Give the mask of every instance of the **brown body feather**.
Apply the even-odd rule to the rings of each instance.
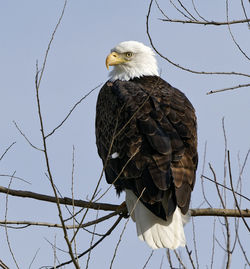
[[[141,200],[148,209],[158,216],[164,219],[173,214],[177,205],[181,208],[181,213],[186,214],[189,207],[191,192],[193,190],[198,159],[197,152],[197,132],[195,111],[192,105],[184,94],[159,77],[155,76],[146,76],[126,81],[107,82],[102,88],[98,97],[96,115],[96,141],[99,154],[105,166],[106,181],[114,184],[118,193],[126,189],[130,189],[139,197],[143,191]],[[118,157],[112,158],[112,153],[118,153]]]

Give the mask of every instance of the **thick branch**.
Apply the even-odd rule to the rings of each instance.
[[[204,209],[190,209],[190,215],[195,217],[196,216],[217,216],[238,217],[242,216],[245,217],[250,217],[250,209],[241,210],[241,215],[238,210],[232,209],[223,209],[209,208]],[[5,193],[12,196],[16,196],[26,198],[30,198],[42,201],[57,203],[57,199],[55,197],[41,194],[32,192],[10,189],[0,186],[0,193]],[[74,205],[78,207],[87,208],[96,210],[113,211],[118,212],[116,213],[126,214],[124,207],[118,205],[103,203],[96,203],[80,200],[74,200]],[[67,197],[62,198],[58,198],[60,204],[73,205],[72,199]]]
[[[0,193],[5,193],[12,196],[16,196],[26,198],[30,198],[34,199],[48,202],[57,203],[57,199],[53,196],[45,195],[33,192],[27,191],[18,190],[10,189],[0,186]],[[79,200],[74,200],[74,206],[78,207],[87,208],[98,210],[111,211],[115,211],[119,208],[118,207],[117,205],[102,203],[91,203],[87,201]],[[73,205],[73,203],[72,199],[67,197],[61,198],[58,197],[59,203],[62,204],[69,205]]]
[[[241,210],[241,214],[240,213],[238,210],[232,209],[227,209],[209,208],[203,208],[201,209],[190,209],[190,215],[194,217],[199,216],[216,216],[235,217],[241,217],[242,214],[243,217],[250,217],[250,211],[249,209]]]
[[[0,260],[0,268],[5,269],[9,269],[9,267],[5,264],[4,264],[2,260]]]

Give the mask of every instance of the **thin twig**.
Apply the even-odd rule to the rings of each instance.
[[[15,126],[22,136],[23,136],[30,146],[39,151],[44,151],[42,149],[37,147],[32,143],[30,141],[27,137],[21,130],[18,126],[16,122],[14,120],[13,122]]]
[[[58,228],[62,228],[62,224],[43,222],[25,221],[18,221],[20,220],[12,221],[1,221],[0,219],[0,225],[25,225],[22,227],[18,227],[8,226],[8,228],[15,229],[22,229],[26,228],[30,226],[38,226],[45,227]],[[83,228],[97,224],[113,217],[119,214],[119,212],[113,212],[109,214],[100,218],[96,219],[92,221],[87,222],[81,225],[80,228]],[[66,229],[72,229],[78,227],[78,225],[65,225]]]
[[[248,22],[248,29],[250,29],[250,25],[249,21],[250,21],[248,18],[244,4],[243,0],[241,0],[241,4],[243,11],[243,12],[245,16],[246,20],[248,20],[247,24]]]
[[[90,243],[90,249],[92,247],[94,239],[96,227],[96,223],[94,226],[92,235]],[[84,269],[88,269],[88,267],[91,255],[91,250],[93,249],[91,249],[88,254],[88,256],[86,264],[86,268]],[[98,215],[99,211],[97,211],[96,215],[96,219],[98,219]]]
[[[171,250],[167,249],[166,253],[170,268],[170,269],[174,269],[172,263],[170,251]]]
[[[61,122],[61,123],[57,125],[59,126],[57,126],[49,133],[44,137],[47,138],[53,134],[54,134],[54,132],[62,126],[69,117],[71,114],[82,101],[86,98],[95,90],[100,87],[103,83],[100,83],[100,84],[92,89],[86,94],[78,101],[77,101],[66,116]]]
[[[185,248],[189,258],[191,264],[193,269],[195,269],[194,261],[193,261],[192,257],[191,253],[192,255],[192,251],[189,251],[188,247],[186,244]]]
[[[73,249],[72,251],[72,246],[69,240],[67,230],[64,222],[62,213],[56,188],[53,180],[52,171],[51,171],[49,159],[47,146],[44,128],[44,123],[43,121],[41,108],[39,94],[40,85],[43,77],[44,72],[46,65],[48,54],[50,50],[51,45],[53,41],[57,30],[63,18],[67,3],[67,0],[65,0],[63,8],[60,16],[52,34],[46,51],[41,71],[39,77],[38,64],[36,66],[35,86],[36,92],[36,97],[38,113],[40,125],[41,137],[42,135],[43,148],[44,158],[46,163],[47,171],[50,183],[56,200],[56,202],[58,213],[59,218],[61,222],[64,235],[64,238],[67,244],[69,252],[70,257],[71,257],[74,264],[75,268],[80,269],[78,262],[74,258]]]
[[[222,250],[226,253],[227,251],[222,245],[216,237],[215,236],[215,240],[216,242]]]
[[[8,177],[13,179],[17,179],[23,182],[31,185],[32,184],[28,181],[22,178],[15,176],[11,177],[13,176],[5,174],[0,174],[0,177]]]
[[[234,190],[232,178],[231,169],[230,154],[228,149],[228,161],[229,171],[230,183],[232,190],[233,195],[235,203],[236,206],[239,212],[240,216],[242,219],[245,225],[249,232],[250,232],[250,229],[245,219],[244,220],[244,216],[241,214],[241,210],[238,203]]]
[[[228,22],[228,29],[231,37],[234,43],[237,47],[243,56],[244,55],[249,61],[250,59],[247,55],[242,49],[236,40],[231,30],[230,24]],[[227,22],[229,21],[229,17],[228,4],[228,0],[226,0],[226,16]]]
[[[195,21],[197,21],[197,20],[188,10],[183,4],[180,0],[177,0],[182,8],[186,11],[189,16]]]
[[[5,230],[6,238],[9,250],[11,254],[13,260],[17,268],[19,269],[19,266],[16,259],[13,251],[12,250],[11,245],[9,239],[7,226],[5,224]],[[7,220],[8,208],[8,192],[6,195],[5,211],[5,221]],[[11,178],[8,186],[8,190],[10,187],[12,182],[12,178]],[[15,173],[15,171],[13,174],[14,177]]]
[[[223,26],[223,25],[225,26],[229,24],[229,25],[236,24],[246,23],[250,22],[250,19],[239,20],[235,20],[226,22],[210,21],[200,21],[188,20],[184,20],[166,19],[160,19],[160,20],[165,22],[176,23],[189,24],[204,25]]]
[[[6,148],[6,149],[3,153],[0,158],[0,162],[3,158],[11,148],[15,143],[16,145],[16,142],[13,142],[10,146]]]
[[[46,237],[43,238],[47,241],[46,242],[50,244],[50,246],[54,249],[55,247],[57,251],[58,249],[60,252],[68,254],[68,250],[65,250],[57,246],[56,245],[56,235],[54,238],[54,243],[50,242]]]
[[[152,250],[149,256],[144,265],[142,269],[144,269],[148,266],[147,265],[152,257],[154,253],[154,250]]]
[[[181,10],[174,4],[172,0],[169,0],[170,2],[176,10],[186,18],[190,20],[193,20]]]
[[[202,177],[216,184],[217,185],[218,185],[228,190],[232,191],[232,189],[231,189],[226,186],[225,186],[222,184],[218,182],[216,182],[212,179],[206,176],[202,175]],[[236,192],[234,193],[241,197],[249,201],[250,201],[250,199],[247,197],[241,194],[241,193]]]
[[[161,263],[160,264],[160,268],[158,269],[162,269],[164,259],[164,255],[162,255]],[[169,250],[169,249],[168,248],[168,250]]]
[[[116,227],[119,223],[123,217],[123,216],[120,215],[116,221],[112,226],[106,233],[106,234],[95,243],[88,249],[82,253],[77,257],[78,259],[85,255],[99,244],[109,235],[112,233],[112,232]],[[61,264],[56,266],[55,268],[54,267],[48,268],[50,269],[60,268],[61,267],[69,264],[72,263],[72,260],[69,260],[69,261],[62,263]]]
[[[112,137],[108,151],[103,167],[98,181],[96,185],[95,189],[90,200],[91,204],[95,198],[98,194],[98,189],[100,184],[103,177],[104,172],[107,165],[108,159],[109,161],[109,156],[110,156],[114,141],[117,128],[118,124],[119,113],[118,113],[115,126]],[[82,224],[90,208],[91,207],[87,207],[87,209],[84,214],[80,222],[80,226]],[[76,235],[79,231],[79,227],[74,234],[71,240],[72,243],[72,239],[73,241]]]
[[[182,265],[183,269],[187,269],[187,268],[184,264],[180,256],[176,250],[173,250],[174,253],[177,259],[181,265]]]
[[[56,265],[57,257],[56,252],[57,248],[56,243],[56,234],[54,237],[54,244],[52,245],[53,251],[54,256],[53,254],[54,260],[54,268]]]
[[[250,152],[250,149],[248,150],[246,155],[241,169],[239,177],[240,176],[241,177],[245,168]]]
[[[74,216],[75,214],[74,197],[74,179],[75,163],[75,148],[73,144],[72,155],[72,165],[71,182],[71,187],[72,203],[73,201],[72,206],[72,215]],[[73,242],[74,244],[74,250],[76,256],[77,254],[77,249],[76,240],[75,238]],[[73,226],[73,233],[75,233],[75,224],[76,220],[75,217],[72,218]],[[78,263],[80,262],[78,261],[77,261]]]
[[[225,121],[223,116],[222,121],[222,125],[224,140],[224,174],[223,185],[226,186],[226,182],[227,168],[226,164],[227,162],[227,151],[228,147],[225,125]],[[225,205],[225,207],[227,203],[226,196],[226,188],[223,188],[224,197]]]
[[[195,11],[198,16],[203,20],[207,22],[209,21],[207,20],[202,16],[201,15],[199,11],[198,13],[198,9],[197,9],[195,4],[194,1],[195,0],[192,0],[192,4]]]
[[[238,242],[241,250],[246,261],[248,265],[250,265],[250,261],[249,261],[245,250],[244,249],[239,237],[238,238]]]
[[[232,90],[239,88],[248,87],[250,86],[249,82],[248,84],[242,84],[227,88],[220,89],[216,90],[212,90],[206,93],[208,95],[216,93],[221,92]]]
[[[210,268],[212,269],[213,267],[214,258],[215,250],[215,229],[216,225],[215,227],[216,222],[216,218],[214,216],[213,231],[213,237],[212,244],[211,259],[211,266]]]
[[[130,219],[130,217],[129,217],[125,223],[123,229],[121,233],[118,241],[116,245],[115,249],[110,265],[110,269],[112,268],[117,252],[117,251],[122,239],[122,237],[126,229],[128,223]],[[137,199],[134,205],[133,206],[132,210],[129,213],[130,216],[132,215],[136,207],[136,206],[143,194],[146,189],[147,188],[144,188],[141,193],[139,197]]]
[[[208,205],[209,206],[212,208],[212,206],[208,200],[206,196],[205,188],[204,184],[203,175],[205,170],[206,156],[207,144],[207,140],[205,143],[203,158],[202,171],[200,178],[201,176],[201,182],[202,192],[204,199]]]
[[[231,259],[232,253],[230,249],[230,239],[231,237],[229,223],[227,216],[224,217],[225,223],[226,233],[226,247],[227,259],[226,268],[229,269],[231,263]],[[217,184],[215,184],[216,189],[223,209],[226,209],[225,201],[224,201],[221,193]],[[217,183],[217,178],[214,169],[213,169],[211,164],[209,163],[210,170],[212,171],[215,183],[216,181]]]
[[[192,222],[192,228],[193,236],[193,240],[195,252],[195,257],[196,261],[197,269],[199,269],[199,265],[198,252],[196,238],[195,225],[194,218],[191,218]]]
[[[124,171],[127,166],[130,162],[135,156],[139,151],[139,148],[136,149],[136,150],[128,160],[122,168],[118,175],[103,194],[97,199],[96,198],[95,202],[101,199],[111,188],[116,182],[120,177]]]
[[[36,78],[37,82],[37,87],[39,90],[43,75],[44,71],[46,66],[47,60],[51,45],[53,41],[58,28],[61,23],[62,19],[63,18],[67,3],[67,0],[65,0],[64,3],[64,5],[60,16],[52,34],[48,44],[47,49],[45,53],[45,54],[42,67],[40,72],[37,72]],[[40,73],[40,75],[38,78],[38,73]]]
[[[37,256],[37,255],[40,250],[40,249],[40,248],[36,250],[38,251],[36,251],[34,256],[29,266],[29,269],[30,269]]]
[[[168,19],[170,18],[166,15],[166,14],[161,8],[157,0],[155,0],[155,4],[156,2],[157,7],[162,14],[162,15]]]

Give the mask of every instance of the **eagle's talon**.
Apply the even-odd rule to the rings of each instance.
[[[127,218],[129,217],[129,215],[127,207],[125,200],[120,206],[118,206],[117,210],[122,217]]]

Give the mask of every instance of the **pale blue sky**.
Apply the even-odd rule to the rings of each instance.
[[[12,1],[0,1],[0,122],[1,126],[0,139],[0,155],[13,141],[17,142],[8,154],[0,163],[0,174],[12,174],[15,170],[17,175],[30,181],[31,185],[15,180],[10,187],[52,195],[52,190],[44,173],[46,169],[41,153],[30,147],[16,129],[12,121],[16,121],[20,127],[35,145],[41,145],[41,139],[35,97],[34,77],[36,60],[41,64],[52,32],[59,16],[63,5],[63,0],[35,0]],[[119,1],[115,0],[99,1],[95,0],[89,1],[69,0],[64,17],[53,42],[41,86],[41,102],[46,132],[51,130],[64,118],[75,102],[97,85],[107,80],[108,73],[105,67],[105,59],[111,48],[121,41],[130,40],[137,40],[149,45],[149,41],[146,34],[146,17],[149,1],[139,0]],[[223,177],[224,143],[221,120],[224,115],[229,148],[231,152],[233,174],[237,179],[238,173],[237,155],[239,151],[242,160],[250,146],[250,95],[249,88],[206,96],[208,90],[228,87],[249,82],[249,78],[237,76],[205,76],[192,74],[179,69],[157,56],[162,77],[187,95],[197,110],[200,164],[197,173],[197,181],[192,198],[192,208],[198,207],[202,201],[200,182],[201,167],[205,141],[207,141],[207,162],[211,162],[219,178]],[[155,46],[165,55],[177,63],[192,69],[204,71],[222,71],[249,72],[249,62],[237,49],[231,39],[226,26],[220,27],[173,24],[168,24],[157,20],[162,17],[154,3],[150,20],[150,29]],[[75,145],[75,199],[85,199],[90,196],[94,189],[102,168],[101,162],[96,150],[94,130],[95,104],[99,89],[91,94],[72,114],[69,120],[48,141],[49,155],[56,184],[64,196],[71,196],[72,145]],[[22,230],[9,230],[10,241],[21,269],[27,268],[37,250],[40,249],[32,268],[53,264],[53,250],[44,238],[54,242],[56,236],[57,246],[66,250],[61,230],[33,227]],[[151,250],[137,239],[135,225],[130,221],[118,252],[113,268],[142,268]],[[59,222],[55,206],[40,202],[25,199],[9,197],[8,220],[23,220]],[[195,218],[197,230],[196,239],[198,245],[201,269],[210,264],[211,238],[213,219],[206,217]],[[93,251],[89,268],[108,268],[117,242],[125,221],[122,221],[117,230]],[[209,19],[225,21],[225,1],[203,1],[197,5],[202,15]],[[249,54],[250,36],[246,25],[236,25],[231,27],[242,48]],[[0,228],[0,258],[11,268],[16,268],[6,245],[5,230]],[[78,239],[78,252],[84,251],[88,247],[90,236],[82,230]],[[240,3],[230,3],[230,19],[243,19]],[[206,182],[206,190],[210,199],[214,206],[219,206],[213,183]],[[147,268],[159,268],[164,250],[156,251]],[[101,201],[122,204],[124,196],[117,198],[113,189]],[[171,18],[178,18],[176,12],[166,0],[158,2]],[[217,244],[215,259],[215,268],[221,268],[224,253]],[[239,251],[232,261],[240,269],[245,264]],[[4,219],[5,203],[5,195],[0,194],[0,219]],[[192,248],[192,226],[190,222],[185,229],[190,248]],[[108,228],[113,220],[97,227],[97,232],[104,233]],[[243,242],[246,246],[247,229],[240,225]],[[243,185],[247,186],[247,176],[250,172],[249,163],[243,176]],[[69,258],[66,254],[56,251],[61,263]],[[8,178],[0,177],[0,185],[7,186],[9,182]],[[223,241],[219,225],[216,236]],[[102,190],[108,188],[104,178],[101,185]],[[205,175],[212,177],[206,163]],[[85,269],[86,258],[82,258],[81,265]],[[249,190],[244,189],[243,193],[249,196]],[[88,219],[96,217],[94,211]],[[165,256],[164,261],[165,269],[167,264]],[[232,208],[232,201],[227,205]]]

